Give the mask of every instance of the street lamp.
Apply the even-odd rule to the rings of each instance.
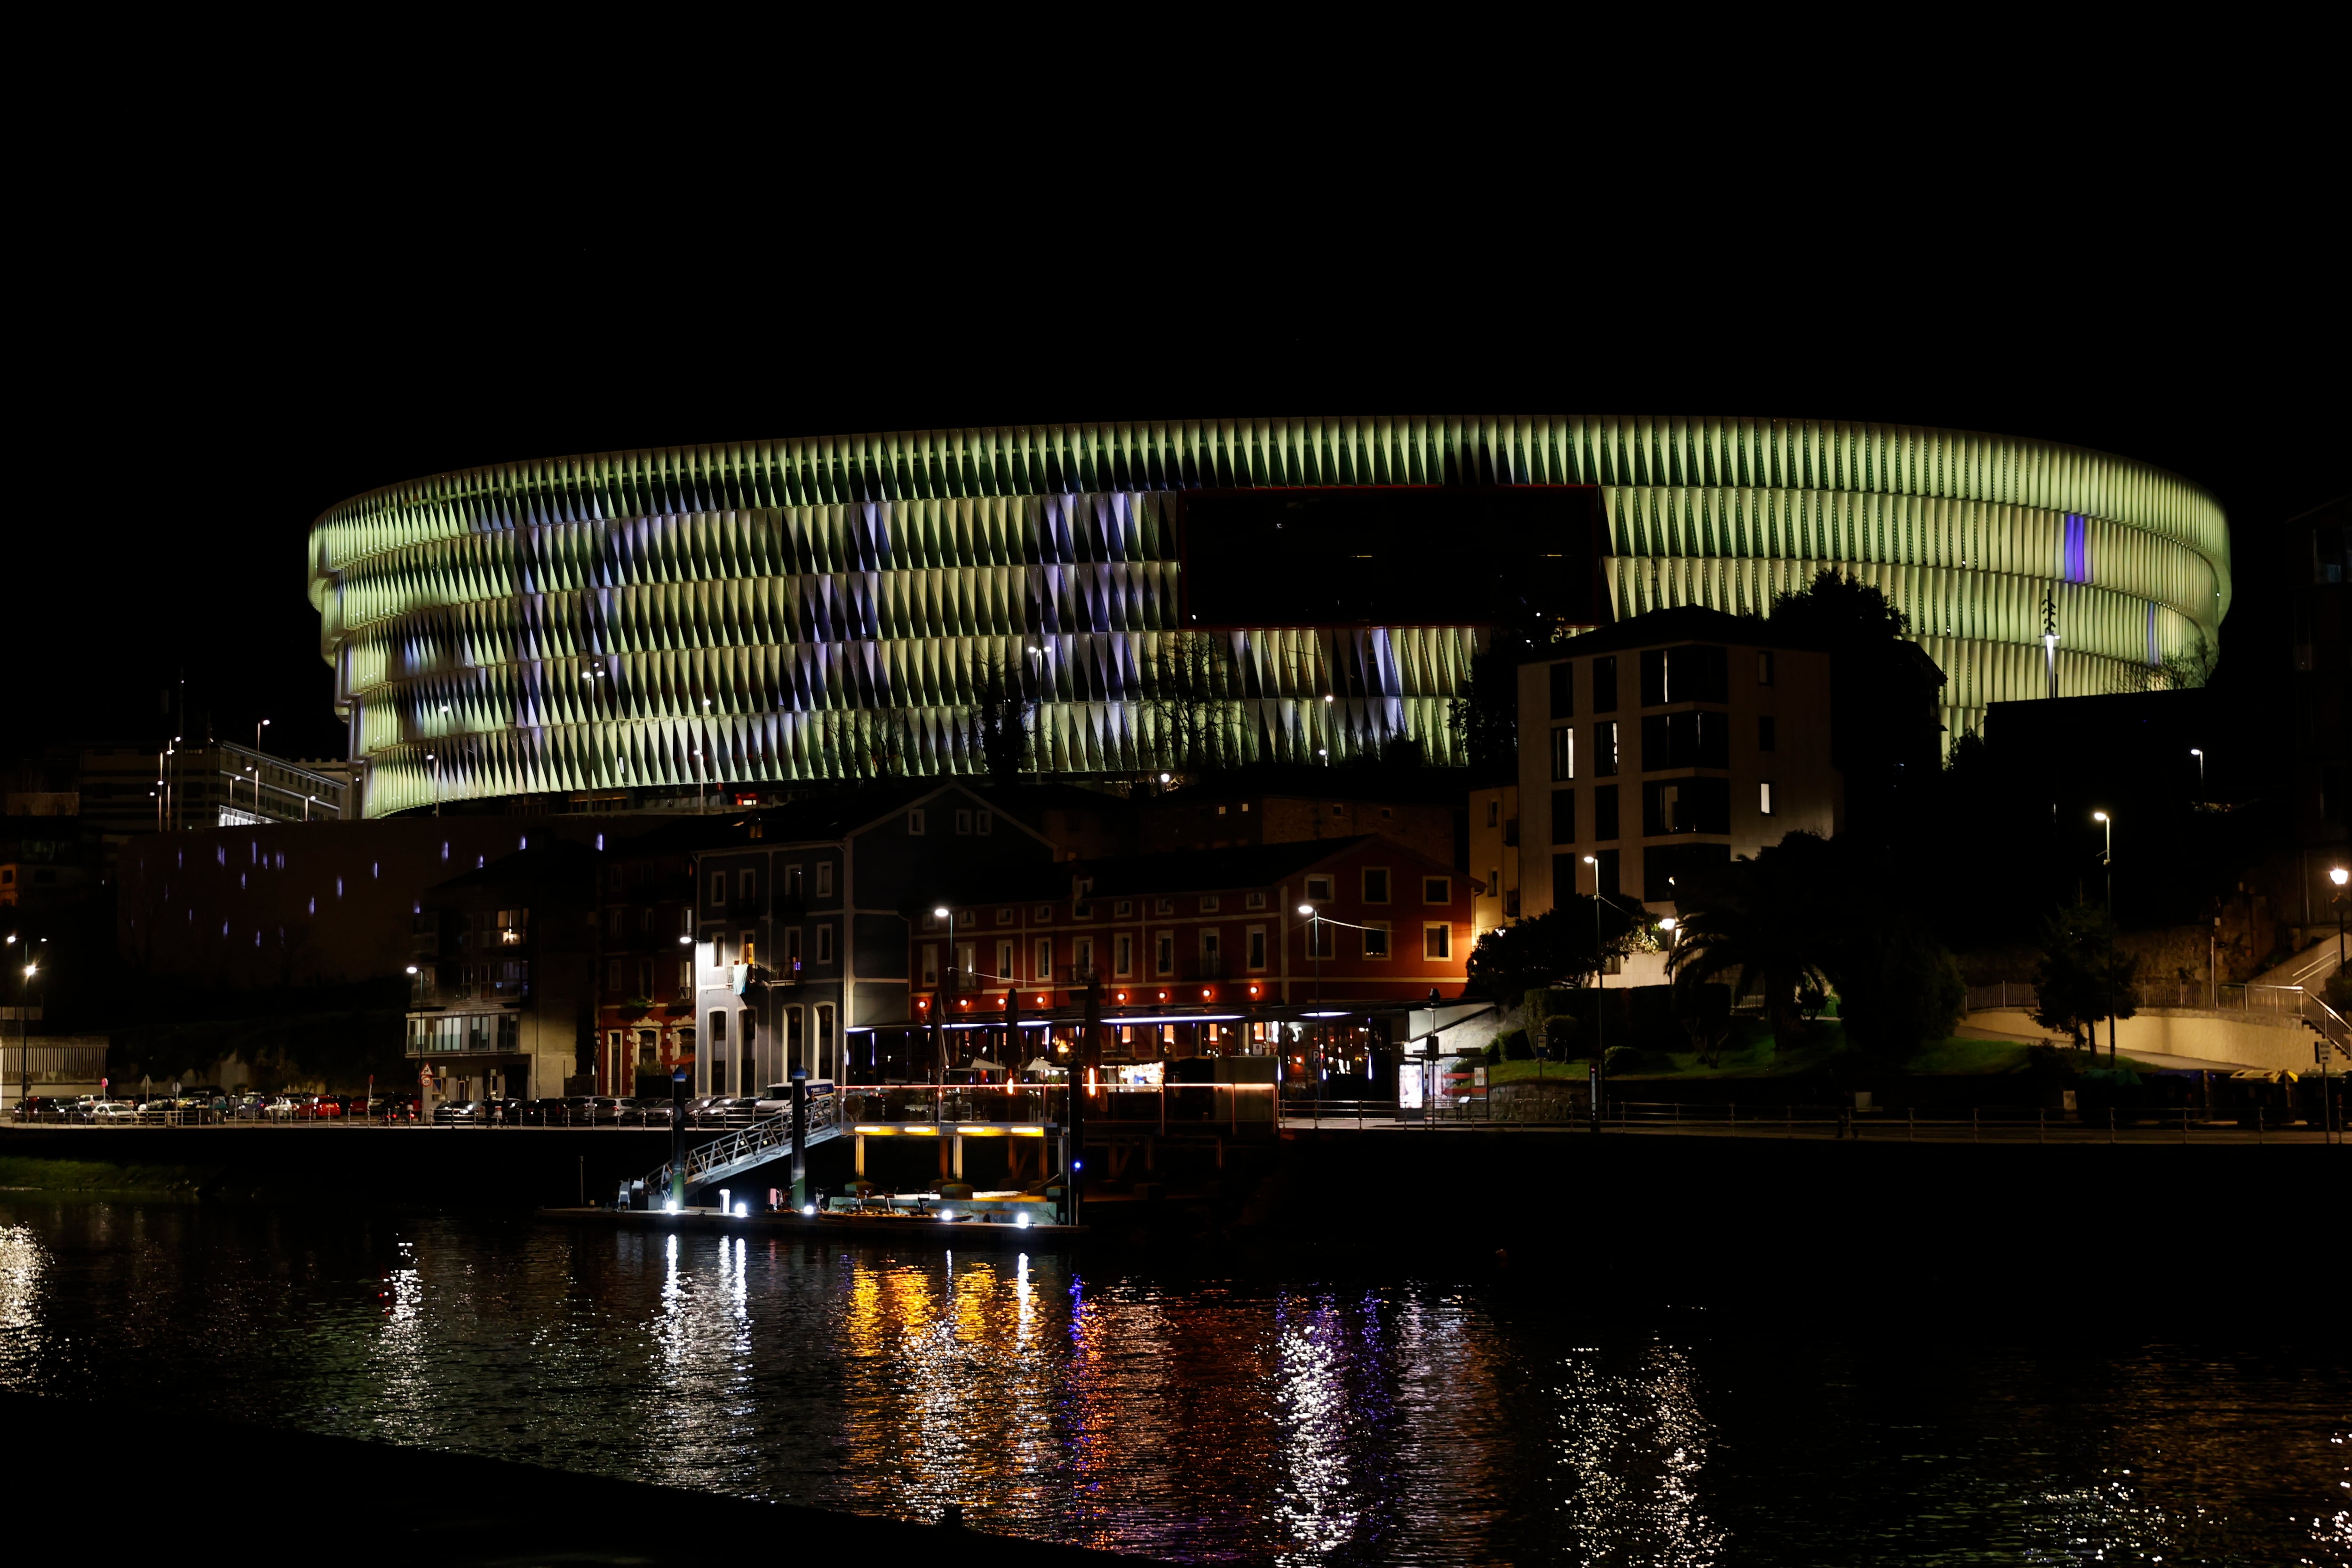
[[[2198,760],[2200,795],[2203,789],[2205,775],[2205,752],[2200,748],[2189,748],[2189,754]]]
[[[2105,811],[2095,811],[2092,815],[2094,820],[2102,825],[2105,836],[2102,864],[2106,872],[2105,882],[2107,912],[2112,920],[2112,818]]]
[[[255,728],[255,739],[254,747],[257,752],[261,747],[261,731],[271,724],[272,721],[266,718],[257,721]]]
[[[1301,903],[1297,911],[1309,921],[1308,931],[1310,955],[1314,968],[1314,992],[1317,1007],[1320,1012],[1320,973],[1321,942],[1319,930],[1322,920],[1319,910],[1311,903]],[[1322,1044],[1318,1038],[1316,1053],[1317,1083],[1319,1090]]]
[[[2102,985],[2110,992],[2109,1040],[2110,1066],[2114,1064],[2116,1054],[2116,1024],[2113,997],[2115,923],[2113,918],[2112,880],[2112,818],[2105,811],[2095,811],[2092,817],[2103,826],[2105,836],[2102,862],[2105,870],[2105,910],[2107,917],[2107,972],[2102,978]],[[2095,1037],[2094,1037],[2094,1056],[2095,1052]]]
[[[29,1096],[29,984],[38,970],[38,963],[30,952],[35,945],[47,945],[47,938],[40,938],[25,943],[24,958],[27,961],[22,964],[19,989],[20,1052],[20,1086],[19,1103],[20,1109]],[[5,938],[5,946],[14,947],[19,943],[19,935],[13,933]]]
[[[934,1106],[935,1123],[944,1121],[945,1076],[949,1044],[948,1016],[952,1010],[957,961],[954,910],[946,904],[934,907],[933,916],[947,922],[946,964],[942,972],[940,1003],[933,1024],[938,1035],[937,1053],[938,1089]]]
[[[2330,869],[2329,878],[2336,890],[2331,901],[2335,903],[2338,911],[2339,939],[2338,967],[2340,973],[2346,962],[2345,939],[2347,891],[2347,880],[2352,880],[2352,874],[2345,867],[2339,866]]]

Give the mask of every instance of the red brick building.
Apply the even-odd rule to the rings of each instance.
[[[1300,1021],[1365,1014],[1364,1036],[1386,1035],[1368,1020],[1462,991],[1471,935],[1471,888],[1451,867],[1375,834],[1345,839],[1050,864],[963,889],[951,921],[923,914],[910,938],[914,1025],[927,1024],[948,1000],[959,1023],[1003,1017],[1008,992],[1017,989],[1021,1017],[1047,1024],[1060,1040],[1079,1015],[1089,981],[1099,985],[1107,1056],[1139,1060],[1207,1055],[1266,1055],[1286,1026],[1295,1038]]]

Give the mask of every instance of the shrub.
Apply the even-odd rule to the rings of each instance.
[[[1543,1036],[1548,1055],[1554,1060],[1566,1060],[1574,1056],[1580,1030],[1578,1019],[1564,1012],[1546,1017],[1543,1026]]]
[[[1622,1046],[1610,1048],[1606,1054],[1606,1071],[1612,1075],[1647,1073],[1667,1070],[1671,1064],[1659,1053],[1634,1047]]]
[[[1507,1060],[1532,1060],[1533,1053],[1527,1032],[1523,1027],[1507,1031],[1497,1037],[1495,1045],[1499,1050],[1501,1058]]]

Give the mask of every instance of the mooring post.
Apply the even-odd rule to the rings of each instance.
[[[805,1068],[794,1068],[791,1075],[790,1083],[792,1126],[790,1206],[797,1213],[807,1203],[807,1074]]]
[[[686,1163],[685,1110],[686,1068],[680,1067],[673,1069],[671,1115],[672,1146],[670,1165],[671,1173],[669,1201],[679,1209],[684,1208]]]

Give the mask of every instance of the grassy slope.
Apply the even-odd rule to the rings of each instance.
[[[1668,1079],[1683,1081],[1802,1077],[1825,1068],[1846,1048],[1834,1028],[1822,1028],[1817,1038],[1783,1054],[1776,1051],[1770,1037],[1762,1037],[1740,1049],[1725,1051],[1714,1067],[1701,1065],[1695,1052],[1679,1052],[1667,1055],[1671,1067],[1664,1072],[1617,1073],[1614,1079]],[[2025,1071],[2029,1048],[2024,1043],[1952,1037],[1926,1047],[1903,1065],[1902,1071],[1912,1076],[1990,1077]],[[1582,1082],[1588,1071],[1584,1062],[1551,1063],[1512,1061],[1488,1067],[1489,1085],[1555,1080]],[[2125,1057],[2123,1064],[2142,1071],[2152,1070]]]

